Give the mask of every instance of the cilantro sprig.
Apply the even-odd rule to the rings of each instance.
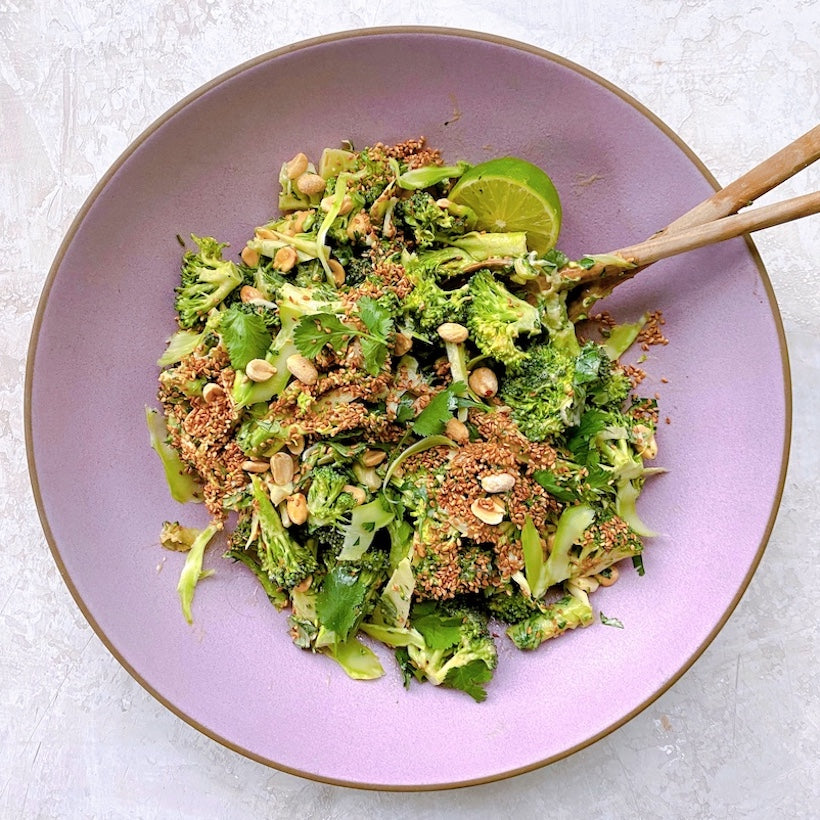
[[[390,311],[371,297],[362,297],[357,304],[357,316],[368,330],[364,331],[343,321],[336,314],[318,313],[302,317],[294,330],[293,341],[300,353],[309,358],[315,358],[327,344],[340,354],[354,338],[360,339],[365,368],[370,375],[378,375],[387,360],[390,339],[393,329],[393,319]]]

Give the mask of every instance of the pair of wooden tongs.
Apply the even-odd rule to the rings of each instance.
[[[610,294],[616,285],[631,278],[653,262],[694,249],[807,216],[820,213],[820,191],[803,195],[781,202],[738,213],[737,212],[820,158],[820,124],[763,162],[680,217],[665,228],[643,242],[608,253],[589,257],[594,263],[587,267],[567,267],[561,272],[572,282],[567,301],[570,318],[574,320],[586,318],[590,307],[600,299]]]

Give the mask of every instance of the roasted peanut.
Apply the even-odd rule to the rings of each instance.
[[[515,477],[509,473],[498,473],[485,476],[481,479],[481,485],[484,490],[489,493],[503,493],[512,490],[516,481]]]
[[[263,382],[277,374],[277,368],[264,359],[253,359],[245,366],[245,374],[251,381],[258,382]]]
[[[409,352],[413,344],[413,338],[403,333],[399,332],[395,337],[393,350],[396,356],[402,356]]]
[[[345,195],[342,200],[338,214],[340,216],[347,215],[352,210],[353,202],[350,196]],[[335,197],[331,195],[323,198],[320,203],[320,209],[328,213],[333,206]]]
[[[504,504],[497,498],[491,496],[487,496],[474,500],[470,506],[471,511],[479,520],[488,525],[495,526],[501,523],[504,519],[506,510]]]
[[[255,250],[247,246],[242,249],[240,256],[243,262],[247,265],[251,267],[257,266],[260,258],[259,253]]]
[[[598,583],[603,587],[607,587],[612,585],[619,579],[619,570],[615,565],[609,567],[606,573],[600,573],[594,576]]]
[[[465,443],[469,441],[469,431],[466,425],[456,418],[451,418],[446,424],[444,432],[446,436],[456,443]]]
[[[325,190],[326,182],[320,175],[313,173],[303,173],[295,182],[296,188],[302,193],[308,196],[313,196],[319,194]]]
[[[277,250],[273,259],[273,263],[275,268],[282,272],[288,272],[295,266],[298,260],[298,256],[296,250],[291,246],[287,245]]]
[[[312,583],[313,579],[313,575],[309,575],[304,579],[300,583],[293,587],[293,591],[298,592],[306,592],[310,587]]]
[[[286,366],[289,372],[297,379],[303,383],[310,385],[315,384],[318,380],[318,371],[312,362],[308,359],[300,354],[292,354],[286,361]]]
[[[296,154],[293,158],[286,163],[285,168],[285,172],[288,179],[292,180],[296,179],[306,172],[309,164],[308,157],[303,153],[301,152]]]
[[[249,285],[244,285],[240,290],[240,298],[243,303],[247,303],[257,299],[264,299],[264,296],[261,291],[254,287]]]
[[[226,394],[224,390],[219,384],[211,382],[203,386],[202,394],[203,400],[208,404],[213,404]]]
[[[344,267],[335,259],[328,259],[328,265],[333,275],[334,282],[337,287],[339,287],[344,284],[346,275]]]
[[[352,216],[348,223],[346,231],[348,238],[352,240],[365,237],[371,232],[372,228],[371,222],[368,214],[364,211],[360,211]]]
[[[307,218],[314,212],[310,210],[300,210],[291,214],[287,224],[286,233],[293,235],[302,232]]]
[[[464,342],[468,337],[468,329],[464,326],[460,324],[451,322],[441,324],[437,329],[438,334],[445,342],[460,343]]]
[[[266,472],[270,469],[270,465],[267,461],[256,459],[248,459],[242,463],[242,469],[247,472],[258,474]]]
[[[281,486],[287,484],[292,481],[294,475],[295,469],[293,460],[291,456],[282,452],[278,452],[271,458],[270,463],[273,478],[275,483]]]
[[[367,495],[366,491],[362,487],[348,484],[343,487],[343,491],[349,493],[354,499],[357,505],[361,505],[366,501]]]
[[[494,372],[490,369],[486,367],[479,367],[472,371],[468,379],[469,387],[479,396],[483,398],[489,398],[495,396],[498,391],[498,381]]]
[[[289,517],[293,524],[300,525],[306,522],[308,515],[308,511],[305,494],[300,493],[295,493],[286,499],[286,509]]]
[[[366,467],[374,467],[382,463],[387,457],[387,453],[383,450],[370,449],[372,450],[366,450],[361,459],[362,464]]]

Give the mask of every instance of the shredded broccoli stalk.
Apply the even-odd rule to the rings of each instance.
[[[165,476],[172,498],[176,501],[183,503],[201,498],[201,484],[184,463],[177,452],[167,441],[168,432],[165,420],[159,412],[152,408],[146,408],[146,419],[148,426],[151,445],[161,460]]]
[[[193,600],[195,588],[200,580],[213,574],[213,570],[202,571],[202,567],[206,548],[212,539],[221,528],[219,524],[213,523],[198,534],[191,545],[186,555],[186,559],[178,581],[177,589],[184,617],[189,624],[193,622],[191,607]]]

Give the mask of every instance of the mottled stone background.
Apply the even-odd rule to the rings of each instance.
[[[791,351],[795,417],[792,456],[780,515],[757,575],[725,629],[677,685],[631,722],[592,747],[545,769],[504,782],[446,793],[408,794],[368,793],[316,784],[268,769],[213,743],[157,704],[111,657],[75,607],[46,546],[29,488],[23,434],[23,387],[28,336],[40,291],[63,234],[95,183],[132,140],[172,104],[217,74],[257,54],[304,38],[359,27],[398,24],[446,25],[492,32],[528,42],[581,62],[634,95],[677,131],[724,184],[820,120],[820,4],[814,0],[739,3],[734,0],[552,0],[372,2],[264,2],[260,0],[0,0],[0,569],[0,813],[1,817],[224,818],[460,817],[653,818],[817,817],[820,794],[820,692],[816,595],[820,514],[820,218],[772,229],[756,238],[780,303]],[[818,171],[807,172],[783,187],[793,194],[820,188]]]

